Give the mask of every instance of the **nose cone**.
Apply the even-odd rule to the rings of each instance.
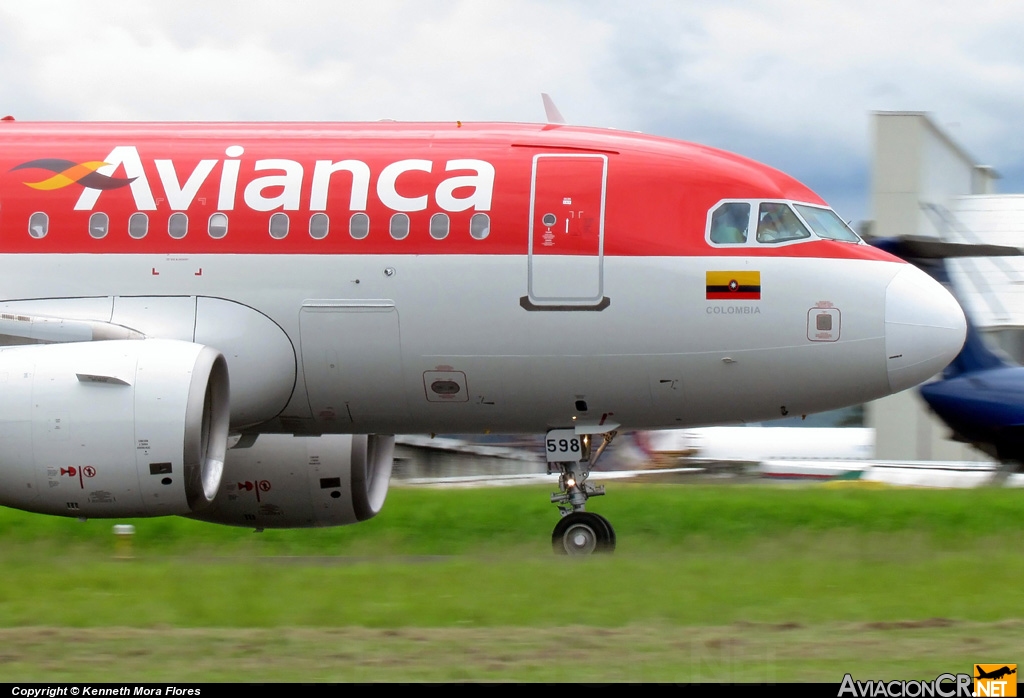
[[[962,309],[950,292],[924,272],[908,263],[890,282],[886,292],[885,318],[886,360],[889,384],[894,393],[923,382],[944,368],[961,351],[966,335],[966,320]]]

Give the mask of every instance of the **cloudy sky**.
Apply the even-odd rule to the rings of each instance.
[[[279,0],[81,1],[5,0],[0,6],[0,111],[24,120],[437,120],[542,121],[541,91],[550,92],[569,122],[626,129],[700,142],[745,154],[784,170],[813,187],[849,219],[870,218],[869,167],[872,110],[925,110],[978,160],[996,167],[1004,176],[1000,191],[1024,192],[1024,4],[1001,0],[862,0],[847,2],[811,0],[664,1],[558,0]]]

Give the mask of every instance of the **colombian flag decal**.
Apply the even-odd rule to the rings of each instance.
[[[759,271],[706,271],[706,300],[759,300],[761,296],[761,280]]]

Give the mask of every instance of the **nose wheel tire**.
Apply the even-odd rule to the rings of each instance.
[[[604,524],[608,532],[608,536],[606,545],[602,552],[613,552],[616,546],[616,534],[614,529],[608,520],[604,517],[598,514],[592,514]]]
[[[614,550],[616,542],[615,531],[605,517],[590,512],[578,511],[564,516],[556,525],[552,534],[552,545],[554,553],[575,556],[583,556],[595,553],[609,553]]]

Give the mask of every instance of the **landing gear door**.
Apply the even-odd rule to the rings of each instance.
[[[545,306],[566,306],[593,309],[603,300],[603,268],[604,214],[608,156],[600,154],[546,154],[534,156],[530,216],[528,300],[531,304],[542,310]]]

